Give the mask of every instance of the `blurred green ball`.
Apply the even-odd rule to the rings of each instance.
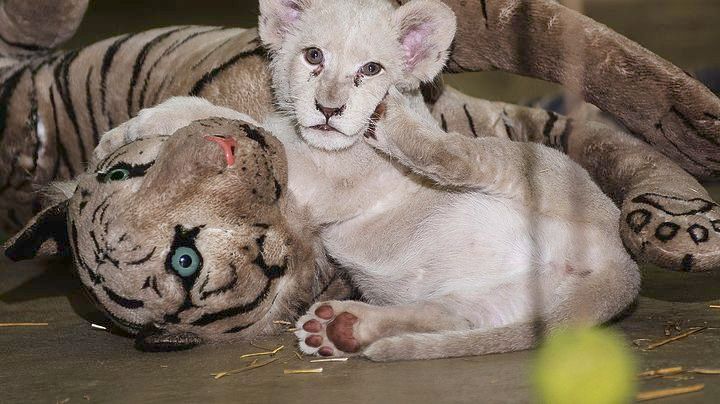
[[[606,404],[631,402],[635,388],[636,370],[632,354],[627,348],[624,339],[609,329],[593,328],[565,330],[552,334],[538,351],[533,375],[535,386],[540,402],[551,404]]]

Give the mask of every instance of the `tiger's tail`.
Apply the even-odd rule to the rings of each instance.
[[[72,37],[75,33],[81,22],[88,5],[88,0],[0,0],[0,64],[4,58],[7,65],[10,60],[24,60],[39,54],[46,54]]]

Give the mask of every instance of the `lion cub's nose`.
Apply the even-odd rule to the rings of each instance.
[[[322,113],[325,117],[327,121],[328,120],[333,116],[340,116],[344,112],[345,106],[346,105],[342,105],[342,106],[337,108],[331,107],[326,107],[322,105],[316,100],[315,105],[316,103],[316,109]]]

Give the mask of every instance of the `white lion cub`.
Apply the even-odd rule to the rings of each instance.
[[[436,76],[444,66],[456,26],[452,10],[436,0],[414,0],[395,8],[386,0],[260,0],[260,36],[271,52],[273,83],[281,114],[269,117],[263,125],[283,141],[289,162],[289,188],[298,204],[310,211],[322,230],[321,237],[330,256],[348,270],[368,303],[353,301],[318,302],[297,324],[302,352],[323,355],[360,354],[375,360],[434,358],[491,353],[530,348],[536,343],[538,322],[550,330],[571,323],[594,324],[609,320],[634,300],[639,286],[638,268],[625,251],[618,234],[619,212],[583,169],[558,152],[542,146],[491,138],[474,139],[441,131],[416,93],[420,83]],[[171,117],[175,128],[211,115],[247,117],[197,99],[174,99],[168,105],[142,112],[127,134],[131,139]]]

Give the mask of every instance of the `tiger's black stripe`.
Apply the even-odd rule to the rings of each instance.
[[[213,54],[235,38],[234,37],[230,37],[221,43],[210,51],[191,67],[192,70],[194,70],[201,65]]]
[[[191,40],[201,35],[213,32],[216,32],[223,29],[221,26],[207,30],[193,33],[183,39],[179,39],[164,51],[147,70],[147,72],[143,81],[143,86],[140,93],[139,108],[144,108],[145,106],[146,95],[148,88],[151,76],[153,72],[160,62],[170,55],[176,50]]]
[[[481,6],[481,8],[486,28],[489,28],[489,23],[487,7],[487,0],[480,0]]]
[[[237,284],[238,280],[237,273],[237,268],[230,262],[230,266],[232,270],[232,276],[231,280],[224,285],[210,291],[204,291],[204,287],[205,287],[209,278],[208,276],[201,289],[202,291],[200,298],[201,301],[206,300],[208,297],[221,294],[233,289]]]
[[[103,115],[107,116],[108,120],[108,127],[112,128],[114,125],[111,117],[107,112],[107,102],[106,98],[107,86],[106,87],[108,73],[113,64],[114,59],[121,46],[131,38],[134,34],[128,34],[119,38],[108,47],[103,57],[100,73],[101,79],[100,84],[101,110]]]
[[[2,91],[0,91],[0,141],[2,141],[6,127],[7,117],[8,111],[12,97],[22,77],[28,69],[26,65],[11,75],[2,85]]]
[[[506,109],[503,109],[502,114],[502,119],[505,131],[506,131],[507,138],[512,140],[516,140],[515,134],[513,129],[510,123],[509,124],[510,118],[510,117],[507,113]]]
[[[574,122],[570,117],[566,121],[566,125],[563,131],[560,136],[560,145],[562,148],[563,153],[567,153],[569,146],[569,139],[572,134],[574,130]]]
[[[69,79],[69,71],[74,61],[82,51],[75,50],[67,53],[58,63],[54,70],[54,74],[55,84],[59,92],[60,98],[64,105],[67,114],[75,131],[74,132],[78,142],[78,147],[82,164],[88,161],[85,143],[81,134],[80,126],[78,121],[74,103],[73,103],[70,90],[71,90]]]
[[[252,50],[239,53],[221,65],[203,75],[203,76],[193,87],[189,94],[191,96],[199,96],[205,87],[213,82],[216,77],[224,71],[231,67],[245,57],[254,56],[265,56],[267,52],[262,48],[259,47]]]
[[[218,321],[250,312],[255,309],[267,298],[272,284],[272,280],[268,279],[263,290],[252,302],[217,312],[202,315],[199,319],[192,322],[192,325],[199,326],[205,326]]]
[[[54,88],[51,86],[49,89],[50,99],[53,116],[53,120],[55,131],[55,139],[57,154],[54,166],[52,178],[57,180],[61,162],[64,162],[64,166],[68,169],[69,177],[74,178],[76,177],[76,173],[70,162],[66,149],[63,143],[59,125],[58,122],[57,109],[57,105],[56,105]]]
[[[30,109],[27,123],[28,129],[32,134],[35,140],[32,154],[33,166],[30,172],[33,176],[38,168],[39,153],[42,142],[38,132],[38,124],[39,120],[38,111],[38,101],[36,83],[36,76],[37,70],[32,70],[31,75],[30,102]]]
[[[135,266],[143,264],[151,259],[154,254],[156,251],[156,247],[154,247],[146,256],[138,260],[125,263],[128,265]]]
[[[467,120],[472,133],[476,139],[478,136],[475,126],[473,118],[470,113],[467,107],[467,104],[464,104],[463,107]]]
[[[552,142],[549,141],[552,130],[554,129],[555,125],[558,120],[559,116],[555,113],[551,111],[547,111],[548,119],[545,124],[542,133],[545,140],[545,144],[548,145]]]
[[[86,96],[86,106],[91,127],[94,143],[96,146],[99,142],[99,131],[98,126],[96,120],[94,109],[94,105],[91,88],[91,79],[94,68],[92,65],[88,70],[85,84]]]
[[[125,308],[130,309],[136,309],[144,307],[144,302],[139,300],[129,299],[121,296],[106,286],[103,286],[103,289],[110,299],[117,304]]]
[[[182,27],[173,29],[160,34],[145,44],[137,56],[132,70],[132,74],[127,94],[127,112],[128,116],[133,116],[133,98],[135,90],[141,72],[143,68],[148,55],[152,49],[165,39],[174,34],[183,30],[189,29],[191,27]]]
[[[80,250],[78,244],[78,234],[76,225],[74,221],[71,221],[70,227],[71,235],[71,247],[74,253],[75,260],[81,268],[86,271],[92,283],[95,285],[102,283],[103,277],[93,271],[80,254]]]

